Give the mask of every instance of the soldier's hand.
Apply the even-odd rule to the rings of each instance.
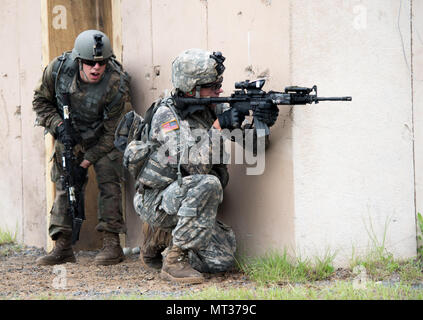
[[[226,128],[229,129],[239,128],[243,120],[242,117],[236,108],[232,108],[218,115],[217,118],[219,122],[221,128],[224,129]]]
[[[65,127],[63,123],[60,123],[56,128],[55,130],[56,136],[55,138],[63,144],[65,143],[66,136],[65,131]],[[73,148],[78,142],[76,138],[75,137],[76,135],[73,129],[72,128],[70,135],[69,140]]]
[[[84,166],[78,165],[80,166],[75,166],[74,173],[73,171],[75,182],[78,186],[82,187],[85,182],[87,178],[87,174],[88,172],[87,168],[82,167]]]
[[[275,104],[268,102],[267,103],[261,104],[257,106],[253,114],[257,119],[258,120],[264,123],[270,127],[273,126],[277,119],[279,114],[279,109]]]
[[[88,160],[84,159],[80,164],[80,168],[81,167],[85,169],[89,169],[88,168],[91,164],[92,163]]]

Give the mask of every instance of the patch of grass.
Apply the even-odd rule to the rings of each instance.
[[[356,289],[352,283],[348,281],[337,281],[330,285],[321,286],[313,285],[288,285],[280,287],[275,286],[268,288],[264,287],[260,287],[253,289],[242,289],[220,290],[215,287],[211,287],[200,292],[186,295],[177,299],[187,300],[191,299],[202,300],[423,300],[423,289],[413,289],[410,285],[404,284],[400,284],[393,286],[386,286],[380,283],[374,282],[368,282],[364,289]]]
[[[1,228],[0,231],[0,245],[8,244],[12,244],[16,243],[16,233],[13,233],[7,230],[5,231],[4,232]]]
[[[327,254],[322,258],[317,258],[313,261],[309,259],[300,259],[302,258],[293,259],[287,255],[286,249],[282,254],[275,252],[270,252],[259,258],[243,258],[239,263],[240,270],[250,277],[254,281],[260,284],[270,284],[275,283],[279,284],[290,283],[302,283],[312,281],[324,280],[330,277],[334,271],[332,263],[335,256]]]
[[[376,236],[371,223],[368,230],[369,236],[373,243],[372,248],[369,252],[361,256],[353,256],[350,263],[351,270],[352,269],[357,266],[362,266],[365,268],[366,274],[371,280],[378,281],[389,280],[393,278],[397,278],[396,282],[400,280],[403,282],[411,284],[419,281],[423,281],[423,263],[421,259],[396,259],[393,254],[388,251],[385,246],[386,234],[387,234],[388,222],[386,222],[383,235],[380,241]]]
[[[423,260],[423,237],[422,239],[423,231],[423,218],[420,212],[417,215],[417,224],[418,228],[417,232],[418,244],[418,249],[417,249],[420,260]]]
[[[9,231],[4,231],[0,228],[0,256],[7,256],[14,252],[16,252],[22,250],[22,248],[16,241],[16,233],[13,233]]]

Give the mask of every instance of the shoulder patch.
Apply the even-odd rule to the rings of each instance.
[[[176,119],[175,119],[168,121],[162,124],[161,123],[161,127],[164,133],[165,133],[179,129],[179,126]]]

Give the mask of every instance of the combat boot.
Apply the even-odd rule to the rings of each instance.
[[[48,254],[44,256],[37,259],[36,262],[39,265],[52,265],[61,264],[69,262],[76,263],[76,259],[73,252],[71,242],[71,233],[66,233],[60,232],[57,239],[55,242],[55,245],[52,251]]]
[[[144,268],[150,271],[159,271],[162,267],[162,256],[161,252],[170,245],[172,236],[170,232],[167,232],[159,228],[155,229],[151,227],[148,223],[144,222],[142,227],[143,237],[143,242],[141,248],[140,261]]]
[[[204,279],[203,275],[199,272],[192,268],[190,264],[189,264],[187,251],[185,251],[173,245],[168,251],[163,261],[163,266],[161,272],[161,278],[167,280],[182,283],[188,283],[193,284],[202,283]]]
[[[100,252],[96,255],[95,260],[95,264],[100,265],[111,265],[116,264],[122,262],[124,258],[124,254],[120,244],[119,234],[110,232],[104,231],[103,238],[103,247]]]

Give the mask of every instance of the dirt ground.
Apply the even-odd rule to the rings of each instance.
[[[201,284],[179,284],[166,281],[161,279],[158,271],[149,271],[144,269],[139,262],[139,254],[130,253],[121,264],[109,266],[98,266],[94,264],[94,259],[98,251],[82,251],[75,253],[77,262],[54,266],[39,266],[35,263],[36,259],[47,253],[42,249],[32,247],[6,244],[0,246],[0,300],[30,300],[53,299],[82,300],[135,299],[176,299],[181,296],[202,291],[213,286],[220,290],[239,288],[250,289],[256,288],[257,284],[249,279],[245,274],[236,270],[218,274],[205,274],[206,280]],[[348,269],[339,268],[335,271],[331,278],[323,281],[313,282],[313,286],[327,285],[334,281],[341,280],[353,281],[356,276]],[[395,285],[399,280],[397,275],[393,274],[391,279],[382,283],[388,286]],[[416,288],[423,288],[423,282],[419,281]]]
[[[165,298],[176,298],[182,295],[198,292],[206,288],[215,286],[220,289],[239,287],[248,288],[254,287],[254,283],[248,280],[246,276],[236,271],[212,275],[206,274],[206,281],[201,284],[192,285],[171,283],[160,279],[159,272],[146,271],[139,262],[139,254],[129,254],[121,264],[110,266],[98,266],[93,264],[96,251],[81,251],[76,254],[77,263],[68,263],[56,266],[39,266],[34,262],[38,257],[45,254],[44,250],[32,247],[20,247],[3,244],[0,248],[0,299],[52,299],[56,298],[63,299],[107,299],[119,296],[139,295],[145,299],[151,299],[158,296]]]

